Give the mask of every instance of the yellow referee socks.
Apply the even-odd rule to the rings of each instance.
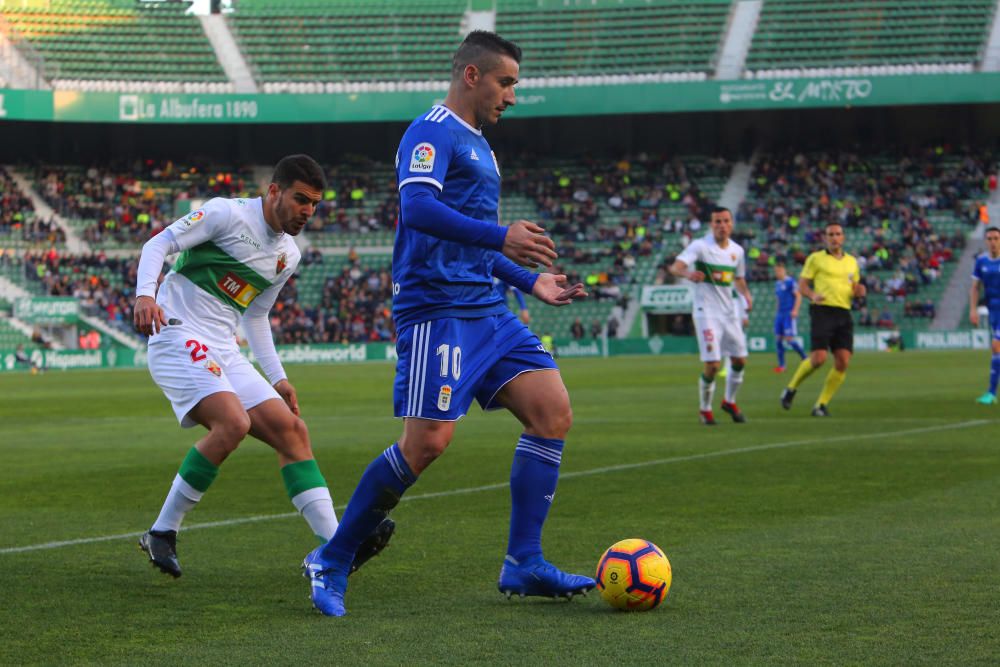
[[[788,388],[792,390],[797,390],[800,384],[817,369],[812,366],[809,356],[802,360],[795,373],[788,385]]]
[[[816,405],[827,405],[845,380],[846,372],[839,371],[835,368],[832,368],[827,376],[821,393]]]

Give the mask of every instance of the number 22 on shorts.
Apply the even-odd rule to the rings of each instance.
[[[205,345],[193,339],[188,339],[185,344],[185,348],[190,348],[190,355],[193,363],[197,363],[203,361],[207,358],[206,352],[210,349]]]

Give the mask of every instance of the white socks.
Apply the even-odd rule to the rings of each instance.
[[[196,490],[191,486],[178,474],[175,478],[159,515],[151,529],[158,532],[178,530],[184,517],[202,498],[203,492]]]

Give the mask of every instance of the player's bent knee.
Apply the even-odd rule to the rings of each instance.
[[[274,447],[287,457],[297,460],[304,460],[312,457],[308,428],[304,421],[297,416],[293,416],[284,427],[279,438],[279,444]]]
[[[572,410],[568,404],[557,408],[551,407],[541,414],[533,415],[524,426],[527,433],[546,438],[559,439],[564,439],[571,428],[573,423],[573,415]]]
[[[229,418],[218,421],[212,424],[209,429],[211,433],[219,438],[227,447],[231,451],[236,448],[239,444],[248,434],[251,427],[250,417],[244,412],[242,415],[234,415]]]

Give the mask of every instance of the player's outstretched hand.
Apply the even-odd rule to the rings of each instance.
[[[703,282],[706,276],[703,272],[697,270],[693,270],[687,275],[687,279],[692,282],[696,283]]]
[[[563,306],[568,305],[576,299],[587,297],[582,282],[570,286],[565,275],[541,273],[535,283],[532,293],[538,299],[548,304],[556,306]]]
[[[166,326],[168,322],[162,309],[151,296],[141,296],[136,299],[134,310],[134,325],[137,331],[147,336],[151,336],[155,333],[159,333],[162,326]]]
[[[979,327],[979,315],[977,309],[974,308],[969,310],[969,318],[970,324],[974,327]]]
[[[505,241],[501,251],[507,257],[516,263],[531,268],[536,268],[540,265],[550,268],[557,255],[553,241],[545,235],[543,228],[529,221],[521,220],[511,225],[508,229]]]
[[[299,417],[300,410],[297,398],[297,393],[293,386],[289,383],[287,379],[283,379],[274,385],[274,388],[288,406],[292,413]]]

